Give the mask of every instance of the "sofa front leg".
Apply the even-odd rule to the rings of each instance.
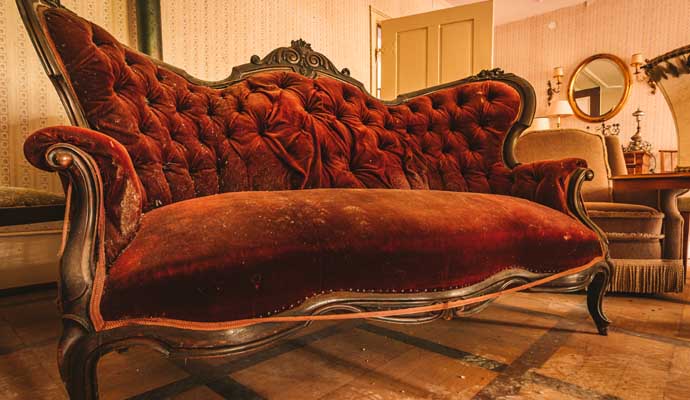
[[[100,352],[94,347],[97,340],[80,325],[68,320],[64,320],[63,331],[58,348],[58,364],[61,377],[71,400],[93,400],[98,399],[97,376],[97,365]]]
[[[608,263],[604,262],[594,273],[592,280],[587,288],[587,304],[589,312],[595,324],[600,335],[606,336],[608,332],[607,331],[610,322],[603,311],[602,304],[605,293],[609,286],[611,278],[611,269]]]

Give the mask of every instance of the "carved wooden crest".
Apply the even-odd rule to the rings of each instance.
[[[300,74],[310,77],[314,77],[317,70],[325,70],[334,74],[350,77],[350,71],[346,67],[339,71],[332,62],[322,54],[313,50],[310,44],[301,39],[291,41],[291,46],[278,48],[272,51],[262,59],[257,55],[253,55],[250,60],[251,64],[267,66],[277,64],[279,65],[290,64],[297,66]]]

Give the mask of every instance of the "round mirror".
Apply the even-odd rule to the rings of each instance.
[[[599,122],[608,120],[617,114],[625,104],[630,91],[631,79],[629,70],[621,59],[611,54],[597,54],[586,59],[580,63],[570,79],[568,94],[568,100],[576,116],[587,122]]]

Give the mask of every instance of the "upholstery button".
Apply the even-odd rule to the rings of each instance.
[[[262,281],[262,277],[260,274],[256,273],[250,277],[250,280],[255,289],[258,290],[260,289]]]

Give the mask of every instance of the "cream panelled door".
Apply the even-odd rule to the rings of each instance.
[[[390,99],[400,94],[463,78],[492,67],[493,43],[493,0],[382,21],[382,67],[381,98]]]

